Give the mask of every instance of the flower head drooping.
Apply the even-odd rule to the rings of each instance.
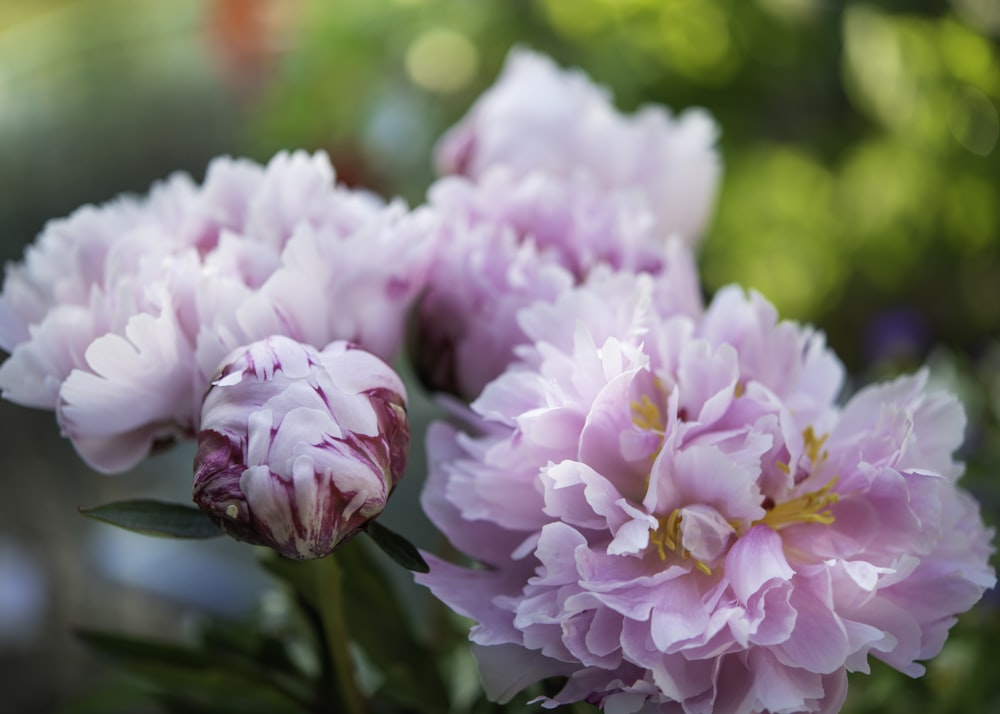
[[[939,651],[957,614],[969,609],[996,580],[988,562],[991,541],[972,498],[955,486],[963,467],[951,458],[962,437],[964,413],[953,395],[927,391],[924,373],[862,390],[840,408],[835,403],[844,370],[817,332],[777,320],[773,308],[758,295],[726,287],[698,317],[660,309],[652,276],[607,275],[523,311],[520,321],[533,344],[518,349],[520,359],[485,389],[472,408],[478,416],[468,435],[441,423],[429,432],[431,470],[423,498],[425,510],[456,548],[489,567],[472,571],[431,558],[431,572],[417,579],[458,612],[477,621],[471,635],[489,695],[503,701],[541,677],[567,676],[565,686],[545,706],[585,700],[613,712],[834,712],[844,700],[847,671],[867,672],[869,654],[913,676]]]
[[[597,267],[674,274],[677,295],[694,312],[701,308],[696,279],[676,275],[695,272],[688,253],[703,229],[720,171],[715,147],[715,124],[702,112],[690,112],[674,122],[662,108],[649,108],[630,118],[617,113],[606,94],[581,73],[561,71],[547,58],[526,51],[514,50],[499,81],[443,139],[438,150],[439,167],[452,174],[438,180],[429,191],[429,204],[438,218],[436,243],[442,246],[417,313],[417,348],[412,351],[422,377],[433,389],[449,391],[471,399],[513,359],[513,348],[526,339],[516,319],[518,311],[537,300],[551,301],[570,285],[582,283]]]
[[[194,501],[234,538],[271,547],[287,557],[301,559],[324,557],[381,512],[404,470],[410,437],[404,386],[393,370],[375,356],[348,343],[336,341],[320,351],[284,337],[271,337],[236,351],[226,363],[205,398],[195,464]]]
[[[70,217],[49,223],[22,263],[8,268],[0,303],[0,348],[12,353],[0,368],[0,386],[6,399],[25,405],[56,410],[61,428],[91,467],[110,472],[127,470],[147,455],[155,443],[196,435],[202,398],[223,357],[239,346],[278,333],[321,347],[336,339],[352,340],[385,359],[392,359],[402,343],[404,316],[424,283],[431,256],[423,212],[410,213],[399,202],[386,205],[372,195],[335,185],[333,168],[325,154],[279,153],[267,166],[225,158],[213,160],[201,187],[181,173],[154,187],[145,198],[121,198],[101,206],[81,208]]]

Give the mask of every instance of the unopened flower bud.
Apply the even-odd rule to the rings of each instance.
[[[194,501],[236,539],[271,547],[288,558],[307,559],[325,556],[382,511],[391,492],[403,473],[410,439],[404,386],[395,372],[378,358],[352,344],[336,341],[321,351],[277,335],[231,353],[204,400],[194,471]]]

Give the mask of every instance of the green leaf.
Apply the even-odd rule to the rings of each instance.
[[[373,519],[365,526],[364,531],[379,548],[396,563],[408,570],[421,573],[429,572],[428,566],[415,546],[402,536],[387,528]]]
[[[379,693],[399,703],[426,714],[437,714],[451,709],[447,691],[435,661],[435,654],[416,635],[409,614],[402,604],[396,587],[361,539],[354,539],[334,554],[343,569],[345,602],[352,635],[373,665],[385,676],[385,682]]]
[[[435,654],[417,637],[407,611],[401,604],[397,588],[361,538],[353,538],[328,557],[335,558],[343,572],[343,593],[351,639],[362,649],[369,663],[383,675],[384,681],[376,695],[423,714],[439,714],[450,709],[447,689],[437,668]],[[320,599],[326,597],[325,593],[319,592],[312,561],[293,561],[268,552],[263,559],[264,568],[290,585],[304,605],[317,611]]]
[[[308,710],[309,704],[294,692],[288,691],[272,678],[268,670],[237,658],[229,658],[186,646],[107,633],[83,630],[76,632],[78,638],[93,650],[112,660],[120,667],[153,687],[155,699],[179,711],[275,714],[296,714]]]
[[[283,630],[280,636],[276,633],[263,630],[258,621],[232,621],[219,618],[210,618],[201,625],[198,635],[198,644],[202,650],[211,655],[222,656],[232,659],[242,659],[256,666],[265,667],[275,678],[303,679],[308,676],[289,654],[290,639],[293,634]]]
[[[137,711],[146,712],[155,710],[155,696],[150,686],[123,672],[117,672],[109,676],[103,676],[97,684],[86,688],[83,692],[73,695],[55,710],[55,714],[132,714]]]
[[[195,507],[184,504],[164,502],[150,499],[137,499],[116,502],[90,508],[80,508],[79,512],[88,517],[128,530],[152,536],[191,539],[203,539],[221,536],[223,532],[206,513]]]

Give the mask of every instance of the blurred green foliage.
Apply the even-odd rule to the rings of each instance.
[[[733,281],[758,289],[775,302],[783,316],[819,323],[854,375],[862,379],[914,367],[934,352],[934,374],[961,390],[970,413],[967,484],[981,498],[987,519],[996,525],[1000,511],[1000,120],[1000,4],[994,0],[483,0],[181,0],[165,4],[145,0],[4,1],[0,9],[0,226],[5,257],[14,258],[48,217],[63,215],[82,202],[105,200],[124,188],[143,192],[152,180],[180,168],[199,175],[213,153],[240,153],[263,159],[282,148],[329,149],[342,179],[419,202],[433,175],[429,158],[434,141],[495,77],[511,44],[528,45],[584,70],[613,91],[621,109],[657,101],[678,110],[695,104],[710,109],[720,124],[725,173],[715,220],[702,247],[701,264],[708,292]],[[854,676],[847,712],[1000,712],[1000,682],[992,671],[1000,650],[1000,600],[992,596],[961,620],[941,656],[915,681],[876,665],[872,677]]]

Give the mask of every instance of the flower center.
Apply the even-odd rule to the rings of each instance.
[[[706,561],[715,562],[728,548],[727,542],[731,534],[740,536],[746,531],[738,521],[724,520],[717,512],[707,529],[704,517],[698,512],[689,529],[695,527],[694,541],[686,541],[699,552],[697,558],[685,544],[685,533],[682,529],[684,515],[681,508],[675,508],[668,516],[657,516],[657,527],[651,530],[649,538],[650,547],[654,547],[661,561],[665,561],[673,554],[685,560],[690,559],[696,569],[709,576],[713,573]],[[750,523],[751,527],[762,524],[776,531],[788,526],[800,523],[818,523],[829,526],[836,519],[829,507],[839,502],[839,494],[832,491],[838,480],[835,476],[822,488],[775,505],[765,505],[766,513],[763,517]],[[715,534],[706,541],[705,537],[707,533]],[[686,510],[700,508],[694,505]]]
[[[666,428],[661,412],[658,406],[652,401],[648,395],[643,395],[640,401],[631,401],[632,420],[636,427],[643,430],[663,433]]]
[[[683,510],[696,518],[687,529],[695,528],[695,534],[686,543],[697,551],[697,558],[685,544],[685,532],[681,530],[684,517],[681,508],[676,508],[666,516],[656,516],[658,527],[650,529],[649,546],[655,548],[660,561],[666,561],[672,554],[686,560],[690,559],[696,569],[709,576],[713,572],[706,562],[715,562],[718,556],[727,549],[728,534],[735,534],[738,539],[745,531],[745,525],[738,521],[728,520],[713,510],[712,525],[707,529],[704,515],[697,506],[688,506]],[[823,487],[777,504],[769,497],[764,501],[765,515],[750,523],[750,527],[762,524],[776,531],[788,526],[800,523],[832,524],[835,518],[830,507],[839,501],[841,495],[833,490],[839,477],[834,476]],[[654,456],[662,449],[662,435],[666,429],[661,410],[646,394],[640,400],[631,402],[632,422],[640,429],[661,434],[661,443]],[[828,453],[823,447],[829,435],[818,436],[811,425],[802,432],[805,454],[811,466],[808,472],[801,471],[796,484],[815,474],[828,458]],[[708,532],[714,533],[714,547],[705,547],[705,542],[701,536]],[[779,461],[777,466],[788,474],[789,465]]]
[[[825,434],[821,437],[817,436],[811,424],[802,432],[805,454],[809,458],[811,472],[813,473],[825,462],[828,457],[828,452],[822,448],[830,434]],[[789,463],[779,461],[775,464],[780,470],[787,474],[791,474],[791,469]]]
[[[768,509],[766,515],[762,518],[754,521],[752,525],[763,524],[775,530],[797,523],[820,523],[826,525],[832,524],[835,520],[832,511],[827,507],[839,502],[839,494],[831,491],[839,478],[834,477],[826,485],[821,488],[798,497],[775,505]]]
[[[650,543],[655,546],[660,559],[664,561],[668,558],[669,553],[675,553],[685,560],[691,558],[691,553],[681,544],[681,525],[683,518],[679,508],[674,510],[666,517],[661,516],[657,517],[659,525],[657,529],[653,530],[650,535]],[[712,571],[704,562],[696,559],[692,562],[696,568],[709,576]]]
[[[764,524],[776,530],[788,525],[806,522],[828,525],[834,523],[834,516],[828,507],[839,501],[839,494],[831,491],[839,478],[835,476],[821,488],[798,497],[775,505],[771,499],[766,500],[764,506],[768,513],[762,518],[754,521],[752,525]],[[804,455],[809,459],[810,467],[809,472],[799,471],[796,480],[796,484],[815,474],[827,460],[829,454],[823,447],[830,434],[818,436],[811,425],[803,429]],[[792,473],[789,464],[779,461],[776,466],[786,473]]]

